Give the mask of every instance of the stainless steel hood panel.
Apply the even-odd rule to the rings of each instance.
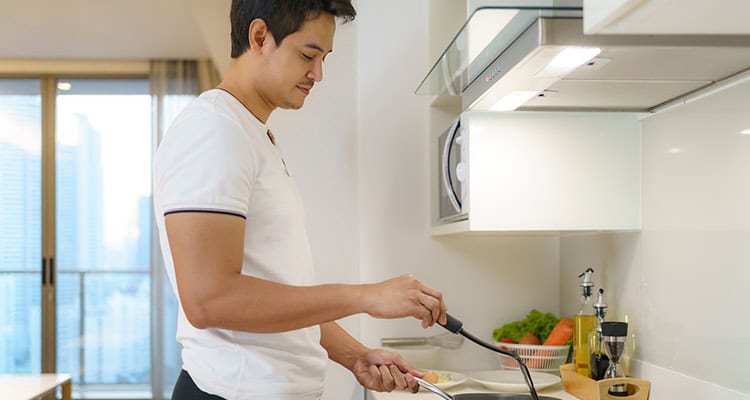
[[[539,16],[524,30],[516,29],[516,37],[509,41],[507,32],[498,34],[507,45],[500,49],[491,42],[482,54],[487,57],[488,49],[496,52],[490,56],[495,57],[482,72],[468,78],[458,70],[448,75],[443,67],[442,78],[449,89],[437,94],[461,94],[464,109],[489,110],[504,96],[515,92],[536,93],[540,94],[522,104],[518,109],[557,110],[647,111],[657,106],[750,68],[750,35],[584,35],[582,17],[551,17]],[[539,72],[563,49],[571,46],[600,48],[601,52],[589,62],[562,76],[540,76]],[[472,60],[452,61],[459,68],[475,64]],[[462,77],[451,82],[451,77]]]
[[[595,58],[604,58],[612,60],[604,67],[598,69],[588,68],[584,65],[563,78],[567,80],[632,80],[637,81],[646,79],[655,81],[668,80],[674,81],[687,80],[700,81],[713,80],[731,75],[750,66],[750,42],[747,47],[717,47],[677,46],[673,47],[661,46],[643,46],[603,47],[602,52]]]
[[[538,96],[524,103],[520,110],[600,110],[640,112],[644,110],[644,104],[658,105],[711,83],[703,81],[661,82],[657,83],[645,81],[578,81],[562,80],[548,89],[553,95]]]

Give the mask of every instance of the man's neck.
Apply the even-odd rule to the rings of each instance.
[[[246,68],[239,65],[243,60],[239,59],[233,59],[230,63],[224,78],[217,87],[231,94],[258,120],[265,124],[274,108],[267,104],[248,80],[243,80],[235,78],[242,76],[241,71]]]

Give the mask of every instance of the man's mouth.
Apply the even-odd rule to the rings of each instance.
[[[298,85],[297,87],[301,92],[307,96],[310,92],[312,88],[313,87],[308,87],[300,86]]]

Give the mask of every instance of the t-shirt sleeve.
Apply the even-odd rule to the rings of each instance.
[[[161,210],[156,210],[164,215],[179,212],[218,212],[246,217],[250,195],[256,175],[256,159],[250,138],[237,123],[219,115],[207,113],[198,113],[177,122],[169,130],[160,145],[155,162],[154,189],[160,199]]]

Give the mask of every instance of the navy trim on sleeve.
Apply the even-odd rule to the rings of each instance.
[[[171,210],[164,213],[164,217],[170,214],[181,213],[212,213],[229,215],[236,216],[246,219],[245,215],[235,212],[222,210],[204,209],[179,209],[175,210]]]

